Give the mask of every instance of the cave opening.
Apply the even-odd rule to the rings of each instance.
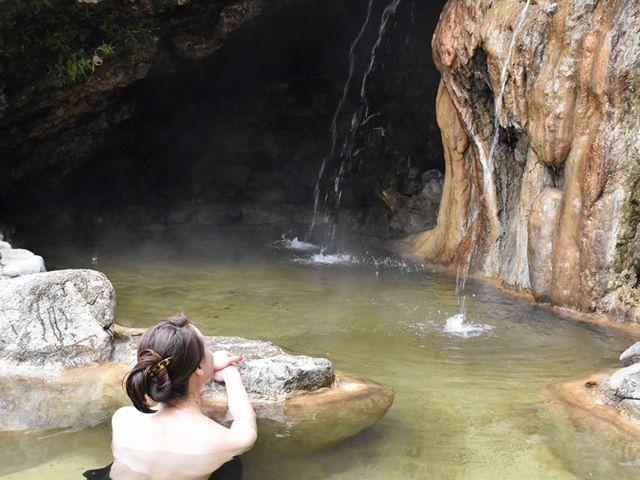
[[[153,65],[143,65],[139,80],[93,97],[92,101],[109,107],[92,106],[67,129],[44,142],[4,149],[3,156],[12,159],[11,181],[3,184],[0,194],[0,212],[7,223],[26,233],[49,226],[57,231],[96,225],[171,225],[284,224],[304,230],[312,219],[315,186],[319,187],[323,213],[338,216],[345,228],[378,237],[399,236],[434,227],[444,173],[443,149],[435,117],[435,102],[439,79],[431,54],[431,38],[445,1],[423,2],[418,0],[326,1],[289,2],[233,31],[210,56],[193,61],[173,62],[169,68],[162,68],[162,54]],[[354,49],[354,67],[351,87],[344,90],[350,66],[349,49],[368,15],[362,34]],[[337,139],[336,155],[329,158],[334,115]],[[96,142],[87,139],[103,122],[108,124]],[[6,132],[21,126],[4,119],[1,128]],[[336,109],[344,95],[344,105],[337,116]],[[327,166],[319,179],[319,171],[324,160]],[[82,142],[92,143],[85,153]],[[387,12],[389,22],[381,29]]]

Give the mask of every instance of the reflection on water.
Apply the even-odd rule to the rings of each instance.
[[[460,318],[454,278],[415,269],[401,268],[401,263],[360,251],[345,250],[338,253],[361,259],[356,263],[330,266],[300,263],[299,259],[311,259],[314,251],[293,251],[272,246],[281,232],[233,231],[211,233],[195,239],[175,231],[158,236],[143,231],[125,237],[103,236],[75,240],[82,248],[73,250],[51,245],[29,245],[47,258],[49,267],[91,267],[91,255],[99,255],[100,267],[116,286],[119,322],[143,327],[166,315],[184,310],[206,334],[237,335],[268,339],[294,351],[331,358],[337,368],[392,385],[396,391],[396,402],[383,420],[356,437],[321,452],[297,456],[294,449],[286,455],[269,450],[267,438],[245,461],[247,479],[403,479],[407,478],[464,479],[516,478],[520,479],[633,478],[640,476],[640,453],[635,446],[615,436],[601,433],[561,411],[544,405],[541,394],[547,384],[617,365],[617,356],[632,340],[627,334],[568,320],[475,282],[466,284],[466,317]],[[47,436],[40,434],[0,435],[0,478],[77,478],[82,469],[109,463],[109,428],[100,427],[84,431]]]

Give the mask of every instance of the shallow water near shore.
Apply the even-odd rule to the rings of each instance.
[[[299,250],[279,241],[281,232],[234,229],[199,233],[172,231],[159,232],[145,231],[75,238],[73,248],[43,238],[25,245],[46,257],[48,268],[94,268],[104,272],[116,287],[118,322],[128,326],[147,326],[162,317],[183,311],[208,335],[234,335],[267,339],[294,352],[329,357],[337,369],[391,385],[396,391],[395,403],[380,422],[353,438],[314,454],[292,450],[283,456],[269,448],[269,438],[260,438],[260,444],[243,459],[247,480],[292,479],[515,479],[639,478],[640,474],[640,447],[565,414],[564,410],[546,405],[542,395],[547,384],[618,366],[617,356],[634,340],[627,333],[564,318],[478,282],[466,282],[465,316],[460,316],[460,299],[455,294],[455,278],[408,265],[379,253],[346,248],[322,252],[307,246]],[[102,426],[81,431],[0,434],[0,479],[47,478],[80,478],[81,471],[110,463],[110,428]]]

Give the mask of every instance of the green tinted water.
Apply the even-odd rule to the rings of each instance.
[[[634,340],[623,333],[566,319],[476,282],[466,284],[467,319],[462,326],[449,319],[459,311],[454,278],[420,270],[380,264],[370,259],[365,263],[323,265],[308,263],[310,254],[271,247],[275,233],[237,230],[205,235],[195,241],[174,232],[161,237],[142,232],[128,237],[78,238],[74,250],[45,244],[33,248],[43,253],[50,267],[94,267],[106,273],[116,287],[119,322],[133,326],[146,326],[163,317],[183,310],[205,333],[265,338],[297,352],[329,357],[338,369],[392,385],[397,393],[394,405],[382,421],[353,438],[324,451],[300,455],[293,451],[286,458],[270,452],[268,438],[244,459],[246,479],[512,479],[638,478],[640,474],[640,449],[614,435],[597,430],[542,401],[545,385],[618,365],[616,356]],[[45,478],[78,478],[84,469],[110,463],[110,433],[106,426],[72,433],[36,433],[0,436],[0,479]],[[97,252],[97,265],[89,258]]]

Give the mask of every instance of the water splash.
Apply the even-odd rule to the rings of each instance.
[[[347,264],[352,264],[357,263],[357,259],[349,254],[342,254],[338,253],[332,254],[328,254],[321,252],[313,255],[309,258],[295,259],[296,262],[306,264],[326,265]]]
[[[466,321],[466,315],[459,313],[452,316],[447,319],[443,328],[443,332],[447,334],[463,338],[469,338],[479,336],[493,330],[493,326],[484,324],[478,324]]]
[[[292,250],[300,251],[304,251],[319,250],[320,248],[319,246],[311,243],[299,240],[297,236],[292,239],[288,239],[283,235],[281,239],[273,243],[275,247],[282,248]]]

